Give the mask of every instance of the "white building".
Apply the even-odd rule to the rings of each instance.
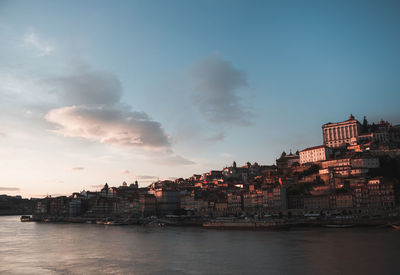
[[[327,123],[322,126],[323,134],[323,141],[325,146],[332,147],[339,147],[344,146],[347,144],[351,144],[352,140],[356,141],[360,132],[360,123],[353,117],[355,116],[350,115],[349,119],[345,121],[336,123]]]
[[[319,146],[317,146],[308,148],[303,150],[299,152],[300,160],[300,164],[317,162],[319,161],[323,161],[329,158],[332,154],[332,149],[323,145]]]

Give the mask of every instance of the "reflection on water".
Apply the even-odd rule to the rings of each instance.
[[[281,274],[399,274],[398,261],[400,245],[400,232],[389,229],[321,229],[293,230],[276,232],[262,231],[232,231],[206,230],[199,228],[148,228],[137,226],[109,226],[90,224],[61,224],[21,223],[16,216],[0,217],[0,273],[35,274],[57,273],[78,274],[113,274]]]

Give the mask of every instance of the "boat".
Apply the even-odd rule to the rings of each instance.
[[[154,220],[144,225],[151,227],[165,227],[166,225],[167,224],[159,220]]]
[[[392,224],[391,223],[392,228],[398,230],[400,230],[400,225]]]
[[[129,224],[121,221],[107,221],[103,223],[105,224],[103,225],[126,225]]]
[[[328,225],[324,225],[324,227],[331,228],[349,228],[354,227],[354,224],[326,224]]]
[[[205,228],[224,229],[253,229],[274,230],[284,229],[288,228],[288,226],[285,222],[281,221],[226,221],[208,221],[210,222],[206,222],[201,225]]]
[[[20,219],[21,221],[22,222],[27,222],[32,221],[31,218],[31,216],[29,216],[23,215],[23,217],[22,215]]]

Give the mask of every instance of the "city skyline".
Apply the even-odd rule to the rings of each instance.
[[[255,162],[272,165],[283,150],[289,152],[323,144],[321,126],[326,123],[344,121],[351,112],[360,121],[365,115],[371,123],[383,119],[395,124],[400,124],[398,66],[400,55],[398,51],[400,19],[397,15],[400,5],[394,1],[371,2],[367,1],[320,3],[316,1],[294,2],[256,2],[250,7],[243,1],[200,2],[174,1],[167,3],[126,2],[112,3],[108,1],[64,2],[40,1],[36,2],[0,1],[0,36],[4,42],[0,44],[0,108],[0,148],[1,154],[0,193],[21,194],[25,197],[44,196],[48,194],[67,194],[84,189],[99,189],[106,181],[111,187],[138,180],[142,187],[159,178],[184,177],[230,165],[235,159],[238,163]]]

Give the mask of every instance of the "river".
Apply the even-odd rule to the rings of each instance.
[[[151,228],[139,226],[108,226],[92,224],[76,224],[20,222],[18,216],[1,216],[0,221],[0,274],[399,274],[400,232],[392,229],[362,228],[338,229],[294,229],[283,231],[256,231],[216,230],[193,227],[181,227]]]

